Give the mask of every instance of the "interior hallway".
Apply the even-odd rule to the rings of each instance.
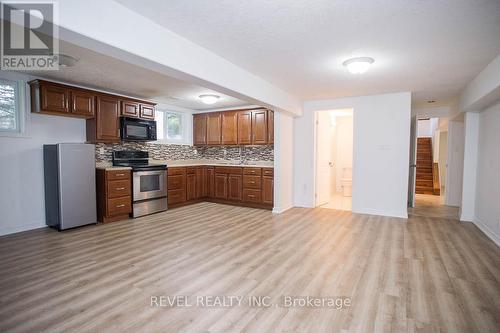
[[[411,208],[408,208],[408,215],[418,216],[433,217],[449,219],[458,220],[459,218],[459,208],[452,206],[448,206],[444,204],[444,195],[439,196],[435,195],[421,194],[415,194],[415,207]]]

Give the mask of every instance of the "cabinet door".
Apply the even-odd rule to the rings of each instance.
[[[239,201],[243,200],[242,199],[242,177],[241,175],[237,175],[231,174],[228,178],[228,200]]]
[[[122,116],[131,117],[139,117],[140,109],[140,105],[138,102],[130,101],[126,101],[126,100],[121,102],[121,114]]]
[[[151,120],[154,120],[155,118],[155,109],[154,105],[142,104],[140,106],[140,110],[139,114],[140,118]]]
[[[273,177],[262,177],[262,202],[266,204],[273,204],[273,185],[274,181]]]
[[[96,142],[115,142],[120,141],[119,128],[119,99],[112,97],[103,95],[97,97],[96,122]]]
[[[206,169],[205,167],[199,167],[195,170],[196,180],[196,198],[202,198],[206,196],[206,183],[205,179]]]
[[[82,115],[90,118],[94,117],[95,111],[95,95],[91,93],[85,91],[75,90],[71,90],[71,112],[74,114]]]
[[[268,126],[267,121],[267,110],[256,110],[252,112],[252,144],[267,144],[268,135],[267,126]]]
[[[210,198],[213,198],[214,196],[214,185],[215,187],[214,180],[215,182],[214,176],[215,176],[213,167],[207,167],[206,172],[206,179],[205,177],[206,183],[206,196]]]
[[[196,114],[194,115],[193,116],[193,144],[196,145],[205,145],[207,142],[207,136],[206,138],[207,130],[207,115],[205,114]]]
[[[250,111],[240,111],[237,116],[238,122],[238,144],[246,144],[250,145],[252,142],[252,112]]]
[[[234,145],[238,144],[238,113],[234,111],[230,112],[221,112],[222,124],[222,136],[221,143],[224,145]]]
[[[188,201],[191,200],[196,199],[196,175],[194,174],[187,174],[186,179],[186,198]]]
[[[42,83],[40,84],[41,106],[41,111],[54,112],[69,113],[69,98],[70,90],[67,88],[50,84]]]
[[[221,114],[219,113],[209,113],[211,114],[207,114],[207,144],[210,145],[217,145],[221,143]]]
[[[228,196],[227,185],[228,175],[226,174],[215,174],[214,179],[214,197],[218,199],[222,199],[226,200]]]
[[[270,110],[268,110],[268,144],[273,144],[274,142],[274,111]]]

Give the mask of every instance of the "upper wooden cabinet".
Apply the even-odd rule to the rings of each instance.
[[[90,118],[94,117],[95,109],[95,98],[96,94],[91,91],[87,90],[41,80],[30,81],[31,99],[31,108],[32,112],[37,113],[84,118]]]
[[[253,110],[238,110],[198,114],[193,115],[193,145],[251,145],[274,144],[274,112],[266,109],[255,109]]]
[[[256,110],[252,112],[252,144],[256,145],[261,144],[267,144],[268,140],[268,127],[267,114],[267,110]]]
[[[238,144],[243,145],[250,145],[252,142],[252,111],[240,111],[237,113],[238,123]]]
[[[217,145],[221,144],[221,114],[219,113],[210,113],[208,114],[207,115],[207,127],[206,134],[207,138],[206,141],[208,145]]]
[[[221,115],[222,126],[221,133],[221,143],[224,145],[234,145],[238,144],[238,114],[235,110],[231,112],[222,112]]]
[[[123,116],[130,117],[139,117],[140,104],[139,103],[135,101],[123,100],[121,103],[121,113],[119,113]]]
[[[207,141],[206,142],[207,136],[206,137],[207,124],[207,115],[205,114],[194,114],[193,117],[193,144],[196,145],[206,145]]]
[[[96,103],[96,113],[95,118],[87,120],[87,141],[92,142],[107,142],[111,143],[120,141],[119,125],[120,109],[120,101],[119,99],[109,95],[98,95]]]
[[[81,115],[89,118],[94,117],[95,111],[95,103],[96,95],[83,90],[71,90],[71,112],[77,115]]]
[[[270,110],[268,110],[268,144],[274,144],[274,111]]]
[[[140,118],[145,119],[154,120],[155,118],[155,106],[150,104],[142,104],[141,102],[140,107]]]

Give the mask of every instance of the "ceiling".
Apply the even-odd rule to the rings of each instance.
[[[400,91],[412,91],[415,106],[424,105],[427,100],[436,100],[434,106],[453,104],[462,90],[500,51],[500,0],[416,0],[412,1],[396,0],[281,0],[273,1],[261,0],[245,1],[223,0],[214,1],[198,0],[141,0],[116,0],[121,4],[150,19],[172,31],[210,50],[304,100],[375,94]],[[376,60],[369,72],[359,76],[350,75],[342,65],[343,60],[357,56],[370,56]]]
[[[45,78],[102,90],[133,97],[151,100],[161,103],[192,110],[208,110],[218,108],[248,106],[250,103],[189,83],[110,57],[60,40],[60,53],[69,55],[79,59],[75,66],[63,68],[57,71],[47,71],[29,72],[31,74]],[[216,94],[221,97],[215,105],[207,105],[201,102],[198,96],[202,94]]]

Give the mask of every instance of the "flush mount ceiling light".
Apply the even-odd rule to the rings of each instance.
[[[73,67],[78,61],[79,60],[71,56],[63,54],[59,54],[58,56],[59,66],[62,67]]]
[[[199,97],[203,103],[210,105],[210,104],[214,104],[219,100],[220,96],[212,94],[203,94],[205,95],[200,95]]]
[[[369,57],[358,57],[356,58],[352,58],[347,60],[343,62],[343,66],[347,67],[348,71],[353,74],[361,74],[365,72],[369,69],[370,65],[374,63],[374,59]]]

